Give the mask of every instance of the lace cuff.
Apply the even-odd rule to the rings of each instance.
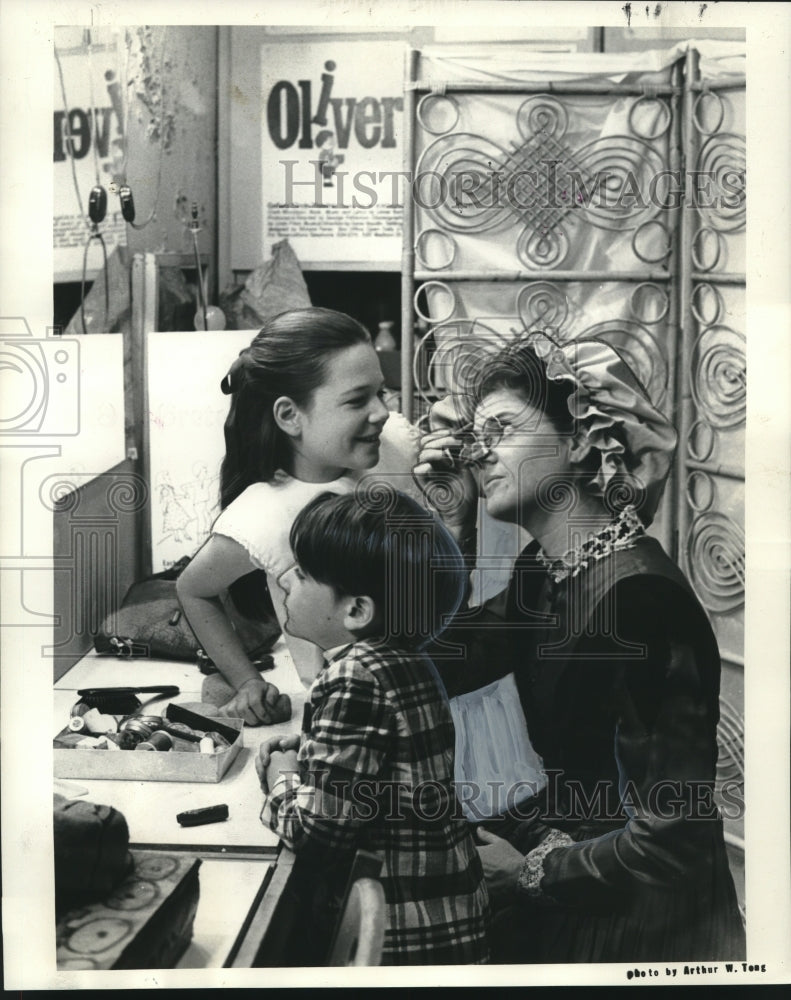
[[[568,834],[556,829],[552,829],[540,845],[527,854],[521,869],[518,880],[518,889],[533,899],[547,898],[541,890],[540,884],[544,874],[544,858],[555,848],[570,846],[575,842]]]

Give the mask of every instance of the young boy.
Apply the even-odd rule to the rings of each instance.
[[[434,665],[420,649],[440,632],[463,598],[466,578],[462,557],[451,536],[432,516],[407,496],[394,491],[384,499],[322,493],[298,514],[289,537],[296,563],[280,580],[285,592],[286,632],[314,642],[325,651],[326,664],[310,688],[303,734],[283,752],[276,737],[263,744],[256,762],[263,789],[269,794],[261,817],[301,859],[307,859],[323,875],[335,872],[334,891],[338,896],[357,848],[377,853],[384,860],[380,876],[386,900],[386,927],[382,964],[459,964],[487,962],[488,898],[478,854],[454,795],[454,730],[442,683]]]

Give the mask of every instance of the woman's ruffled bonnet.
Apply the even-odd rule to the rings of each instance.
[[[574,463],[585,462],[594,451],[598,454],[596,469],[587,485],[593,494],[604,498],[615,507],[632,503],[646,527],[653,521],[671,467],[677,441],[675,428],[652,403],[633,371],[615,349],[600,341],[582,340],[556,343],[543,333],[531,333],[508,345],[508,354],[528,347],[545,363],[548,379],[570,382],[575,387],[568,399],[569,412],[574,419],[574,435],[569,456]],[[430,425],[453,424],[448,407],[452,396],[432,407]],[[465,413],[467,397],[464,404],[456,407],[458,417]]]
[[[600,341],[573,340],[560,346],[541,333],[533,333],[524,341],[546,364],[548,379],[571,381],[575,388],[567,400],[575,428],[570,457],[576,463],[585,461],[593,450],[599,455],[598,467],[587,486],[595,495],[633,503],[644,523],[650,524],[656,512],[672,462],[677,440],[676,430],[651,402],[645,390],[631,369],[615,349]]]

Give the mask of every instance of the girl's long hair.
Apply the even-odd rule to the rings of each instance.
[[[221,383],[222,392],[231,396],[230,409],[224,426],[225,452],[220,475],[220,506],[223,511],[252,483],[270,481],[277,469],[287,465],[290,455],[290,441],[275,423],[272,408],[277,397],[288,396],[301,408],[309,403],[311,395],[325,380],[327,362],[335,353],[358,344],[372,342],[368,331],[352,317],[334,310],[313,307],[285,312],[267,321],[248,347],[242,351]],[[263,571],[256,571],[236,581],[229,587],[234,602],[241,613],[254,618],[271,615],[272,611]]]
[[[354,319],[334,310],[314,307],[285,312],[267,321],[248,347],[242,351],[221,384],[223,392],[232,396],[231,404],[224,428],[225,450],[220,479],[220,505],[223,510],[252,483],[270,480],[277,469],[288,462],[290,445],[288,438],[277,426],[272,413],[273,404],[279,396],[288,396],[301,408],[308,403],[311,395],[324,381],[327,362],[337,352],[360,343],[371,343],[368,331]]]

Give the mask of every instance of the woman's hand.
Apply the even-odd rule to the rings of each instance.
[[[413,477],[431,505],[437,512],[447,527],[452,530],[458,539],[474,532],[477,516],[478,486],[470,467],[459,463],[459,454],[464,440],[452,428],[441,428],[422,435],[418,461],[413,470]]]
[[[489,894],[493,902],[504,903],[510,901],[517,895],[519,874],[525,857],[507,841],[483,828],[477,828],[476,833],[479,840],[483,841],[484,846],[476,846],[483,868]]]
[[[254,677],[244,682],[230,700],[218,710],[220,716],[241,718],[249,726],[268,725],[289,720],[291,716],[291,704],[288,696],[280,693],[275,686],[260,677]]]
[[[270,737],[260,744],[255,761],[256,770],[262,790],[267,794],[269,790],[267,779],[267,772],[272,761],[272,755],[279,752],[296,751],[299,746],[301,737],[299,733],[288,736]]]

